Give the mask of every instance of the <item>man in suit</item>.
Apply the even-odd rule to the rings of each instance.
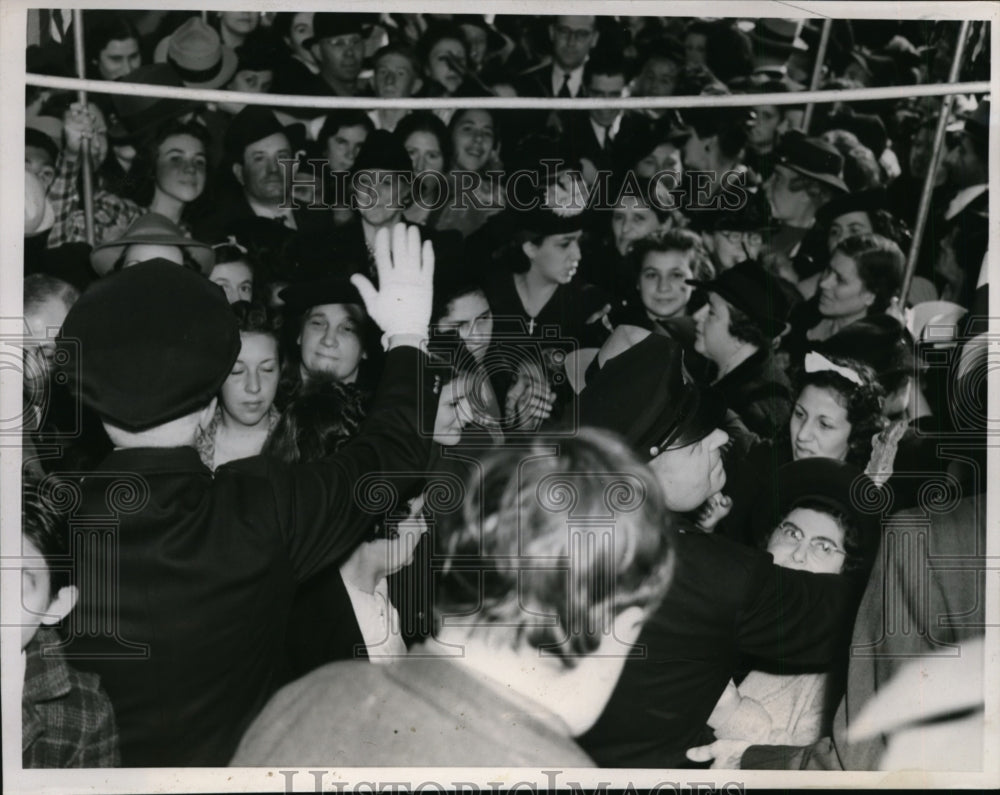
[[[737,666],[740,655],[823,669],[830,663],[851,600],[849,584],[839,576],[782,569],[765,553],[689,527],[691,531],[678,534],[676,574],[666,597],[646,623],[637,641],[645,655],[629,659],[600,719],[578,742],[603,767],[690,767],[685,750],[713,738],[706,722]],[[580,422],[617,430],[650,465],[663,491],[666,505],[677,513],[693,512],[726,483],[721,451],[729,436],[721,428],[725,418],[725,405],[714,392],[685,383],[681,346],[665,337],[652,335],[608,362],[580,395]]]
[[[364,277],[354,277],[371,316],[385,332],[388,350],[378,395],[359,434],[325,463],[287,465],[259,456],[228,464],[210,473],[193,447],[196,431],[213,416],[218,392],[240,350],[240,334],[223,292],[200,275],[165,260],[147,260],[95,284],[69,311],[59,340],[74,340],[83,356],[65,353],[76,366],[65,372],[83,403],[97,412],[116,448],[90,474],[72,481],[78,502],[73,515],[84,522],[77,539],[80,571],[98,573],[94,587],[80,595],[81,623],[71,633],[66,657],[101,675],[118,720],[124,766],[222,766],[229,760],[243,731],[275,689],[294,584],[349,554],[369,530],[372,520],[353,492],[358,481],[370,472],[420,471],[429,455],[429,439],[420,433],[419,411],[434,404],[417,387],[423,355],[416,348],[426,336],[431,310],[433,251],[420,243],[417,231],[398,225],[392,232],[391,255],[388,230],[376,240],[380,287],[378,293]]]
[[[596,16],[572,16],[562,15],[554,17],[548,31],[552,49],[551,61],[527,72],[514,84],[519,96],[573,98],[587,95],[584,86],[584,66],[599,37],[596,27]]]
[[[643,115],[618,109],[603,108],[587,111],[576,111],[565,114],[565,133],[572,160],[588,161],[596,170],[621,170],[636,158],[637,139],[649,133],[650,121]],[[623,96],[626,82],[624,61],[620,53],[605,51],[590,58],[584,68],[584,90],[587,96],[615,99]]]

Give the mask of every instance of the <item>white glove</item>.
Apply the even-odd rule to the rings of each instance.
[[[374,243],[374,253],[380,287],[377,291],[367,277],[360,274],[351,275],[351,281],[360,293],[369,314],[390,340],[394,336],[427,338],[432,308],[434,264],[434,252],[430,241],[421,242],[418,227],[397,223],[391,231],[391,252],[389,230],[384,228],[377,231]]]

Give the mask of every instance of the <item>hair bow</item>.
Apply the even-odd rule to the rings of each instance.
[[[858,372],[853,369],[835,364],[820,353],[814,351],[806,354],[804,361],[805,372],[810,373],[824,371],[831,371],[840,375],[858,386],[864,386],[864,382]]]

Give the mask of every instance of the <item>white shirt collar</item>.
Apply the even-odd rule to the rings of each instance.
[[[606,131],[611,135],[612,141],[617,137],[622,121],[624,114],[623,112],[619,112],[613,123],[606,128],[596,122],[590,116],[590,122],[596,137],[601,146],[606,146],[606,142],[602,139]]]
[[[572,96],[576,97],[580,95],[580,91],[582,86],[584,66],[582,65],[569,72],[569,89]],[[552,86],[553,96],[558,96],[563,84],[564,76],[568,73],[558,65],[553,63],[552,76]]]
[[[351,603],[370,661],[378,663],[387,663],[406,655],[407,649],[401,637],[399,614],[389,599],[387,579],[383,577],[376,586],[373,593],[369,593],[357,587],[348,578],[341,575]],[[336,631],[335,627],[328,631]]]

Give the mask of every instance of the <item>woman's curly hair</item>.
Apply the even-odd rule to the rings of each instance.
[[[852,358],[827,356],[828,360],[839,366],[851,369],[858,374],[863,383],[858,385],[836,371],[824,370],[810,372],[800,369],[795,375],[796,396],[800,395],[805,387],[812,386],[832,392],[838,404],[846,409],[847,419],[851,426],[846,461],[863,469],[867,466],[872,454],[872,437],[883,430],[887,422],[882,412],[885,394],[876,377],[874,369]]]

